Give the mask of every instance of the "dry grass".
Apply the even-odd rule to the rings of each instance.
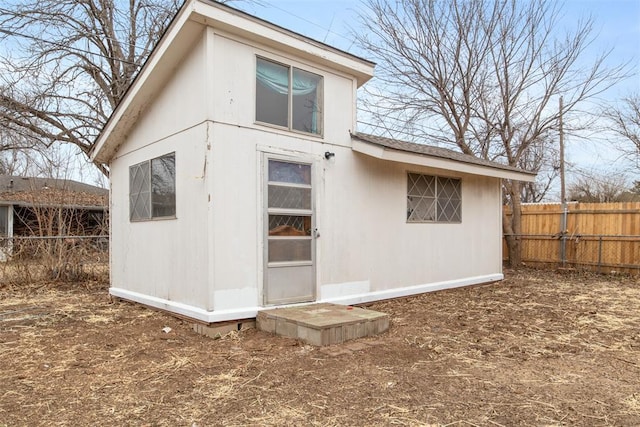
[[[253,330],[232,333],[216,341],[193,333],[188,323],[134,304],[110,300],[103,285],[95,282],[0,287],[0,425],[168,425],[201,426],[288,425],[332,426],[345,425],[453,426],[548,425],[640,425],[640,286],[635,279],[589,275],[562,276],[551,272],[509,272],[504,282],[377,303],[370,308],[390,313],[393,326],[384,335],[320,349]]]
[[[10,242],[0,242],[5,244],[0,249],[0,286],[9,284],[22,285],[38,282],[65,281],[107,281],[109,276],[108,265],[108,251],[102,246],[107,237],[103,236],[47,237],[32,236],[30,237],[13,237]]]

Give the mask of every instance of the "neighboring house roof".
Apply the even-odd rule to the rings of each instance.
[[[10,175],[0,175],[0,204],[10,204],[24,206],[60,206],[80,208],[104,208],[108,206],[108,199],[109,193],[107,189],[72,180],[64,179],[14,176]]]
[[[260,45],[289,52],[302,59],[354,76],[357,80],[358,87],[373,77],[374,63],[299,34],[213,0],[187,0],[172,21],[102,130],[96,139],[90,155],[91,161],[107,163],[111,160],[131,129],[148,106],[162,89],[182,59],[202,35],[202,29],[208,26],[254,41]]]
[[[424,144],[420,144],[361,133],[352,133],[353,150],[380,159],[407,163],[473,174],[525,181],[534,181],[536,173],[491,161],[443,148]]]

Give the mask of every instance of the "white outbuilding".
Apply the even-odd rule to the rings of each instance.
[[[263,308],[314,302],[353,304],[493,281],[502,279],[501,179],[532,181],[534,174],[440,148],[360,134],[356,130],[356,91],[373,76],[375,64],[210,0],[188,0],[178,13],[96,141],[91,160],[110,165],[110,294],[207,323],[252,318]]]

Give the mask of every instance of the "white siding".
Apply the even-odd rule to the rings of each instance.
[[[111,164],[111,286],[172,301],[176,301],[209,310],[208,250],[209,212],[206,172],[208,124],[205,120],[205,98],[200,85],[204,77],[204,42],[200,41],[185,59],[150,107],[143,115]],[[175,151],[176,164],[176,219],[165,219],[136,222],[129,222],[129,166]]]
[[[202,177],[206,147],[206,126],[202,125],[152,145],[145,150],[140,150],[118,158],[112,165],[111,235],[112,251],[112,285],[117,287],[174,301],[178,301],[207,309],[208,295],[208,210],[206,180]],[[128,166],[135,164],[175,150],[176,165],[176,218],[129,222],[129,210],[128,189],[129,185]]]
[[[213,74],[215,82],[213,100],[212,172],[213,240],[212,267],[215,309],[228,309],[260,305],[262,300],[262,243],[261,152],[287,150],[294,152],[312,153],[319,159],[325,151],[332,151],[334,145],[350,146],[349,132],[353,127],[354,88],[356,83],[351,79],[307,63],[297,61],[283,53],[275,53],[223,35],[216,34],[213,43]],[[255,123],[255,56],[267,57],[323,76],[324,94],[324,136],[319,137],[290,132]]]
[[[317,278],[319,299],[324,298],[322,286],[367,282],[366,291],[380,291],[402,287],[457,280],[501,273],[500,209],[500,188],[498,179],[458,174],[399,163],[381,161],[353,152],[346,148],[332,147],[337,156],[327,161],[323,156],[325,147],[313,141],[216,124],[213,143],[214,173],[213,201],[214,211],[214,284],[216,291],[237,291],[237,304],[260,305],[262,288],[262,240],[261,155],[263,151],[281,155],[299,156],[315,161],[316,223],[321,236],[317,240]],[[407,171],[462,178],[462,222],[457,224],[421,223],[406,223]],[[362,292],[362,286],[357,285],[352,292]]]
[[[116,157],[120,157],[125,153],[138,149],[202,123],[206,120],[206,103],[208,98],[203,91],[206,68],[205,58],[206,40],[204,34],[194,46],[192,51],[188,52],[169,80],[165,83],[161,92],[157,93],[154,101],[141,115],[136,125],[128,137],[124,147],[119,150]]]
[[[399,163],[387,162],[348,152],[336,153],[334,168],[325,174],[324,233],[320,243],[323,253],[322,284],[370,281],[372,291],[453,280],[501,272],[500,259],[500,189],[498,180],[469,175],[460,175]],[[462,222],[458,224],[424,223],[406,223],[407,172],[462,178]]]

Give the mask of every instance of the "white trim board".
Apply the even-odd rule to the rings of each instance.
[[[383,160],[417,165],[439,169],[483,176],[506,179],[510,179],[528,182],[535,182],[536,175],[529,173],[505,170],[489,166],[467,163],[457,160],[442,158],[418,153],[408,152],[373,144],[371,143],[352,139],[352,150],[375,158]]]
[[[139,293],[120,288],[110,288],[109,293],[113,296],[170,312],[208,323],[212,323],[252,318],[257,316],[258,311],[282,307],[289,307],[294,305],[289,305],[262,307],[258,306],[224,310],[209,311],[196,307],[181,303]],[[345,296],[341,297],[324,299],[311,303],[333,303],[347,305],[352,305],[419,294],[441,290],[499,281],[505,277],[501,273],[467,278],[412,286]],[[307,303],[295,305],[309,305]]]

